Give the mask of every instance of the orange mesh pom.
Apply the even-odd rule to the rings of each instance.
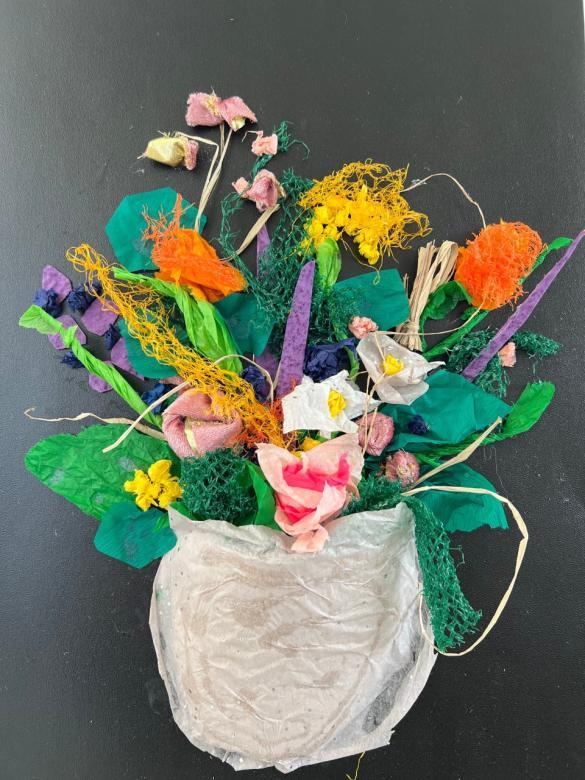
[[[163,214],[157,220],[145,214],[148,227],[144,232],[143,238],[154,242],[151,258],[160,270],[155,275],[162,280],[188,286],[197,298],[215,302],[232,293],[245,289],[246,283],[241,273],[227,262],[220,259],[212,246],[195,230],[180,227],[181,205],[181,196],[178,195],[172,218],[169,222]]]
[[[492,310],[517,299],[523,294],[522,281],[531,270],[544,245],[538,233],[523,223],[518,222],[512,223],[502,221],[498,224],[487,225],[473,240],[468,242],[466,247],[459,250],[455,278],[466,290],[471,297],[471,304],[484,310]]]
[[[252,385],[233,373],[206,359],[184,345],[177,339],[168,321],[168,315],[161,296],[149,286],[112,279],[106,260],[88,245],[85,244],[67,251],[67,258],[79,272],[86,272],[89,287],[99,298],[105,308],[119,312],[126,323],[130,334],[138,339],[144,352],[164,364],[173,366],[179,376],[190,383],[191,387],[210,396],[213,410],[220,416],[233,417],[236,411],[243,423],[244,429],[241,440],[250,447],[259,442],[269,442],[284,448],[285,442],[281,427],[274,413],[256,400]],[[97,280],[101,283],[102,291],[98,295],[99,287]]]

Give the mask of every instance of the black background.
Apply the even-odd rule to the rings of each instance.
[[[294,121],[294,132],[311,146],[311,159],[304,161],[298,147],[272,169],[292,164],[303,175],[319,177],[348,161],[367,157],[410,168],[409,179],[444,170],[456,175],[480,201],[489,220],[520,219],[538,229],[545,240],[576,233],[585,224],[583,73],[583,15],[580,0],[385,0],[156,2],[1,1],[0,6],[0,135],[3,388],[2,421],[1,621],[0,776],[8,780],[80,778],[230,779],[234,770],[192,747],[174,725],[157,670],[147,622],[153,566],[138,572],[97,553],[92,543],[96,523],[36,481],[22,469],[23,454],[39,438],[78,426],[27,422],[21,412],[33,404],[43,416],[73,415],[88,410],[107,416],[126,413],[114,393],[99,396],[88,389],[86,377],[59,364],[59,356],[39,335],[17,329],[17,317],[29,304],[46,262],[65,269],[64,250],[85,240],[112,256],[102,228],[125,194],[169,184],[196,200],[203,174],[172,171],[135,158],[158,130],[184,130],[184,101],[189,91],[214,89],[221,95],[241,94],[267,131],[282,119]],[[526,562],[507,610],[493,634],[475,653],[460,659],[439,659],[421,697],[396,731],[389,747],[365,755],[360,778],[573,778],[584,776],[583,727],[584,596],[583,335],[584,249],[580,249],[533,316],[529,327],[564,342],[563,353],[541,365],[538,374],[557,383],[557,396],[545,419],[528,435],[477,452],[472,463],[522,510],[532,533]],[[481,531],[455,540],[465,547],[464,586],[472,602],[490,616],[512,572],[518,533]],[[462,240],[479,228],[476,212],[448,183],[437,180],[409,195],[412,205],[429,214],[436,239]],[[297,771],[295,778],[341,780],[355,769],[356,757]],[[220,191],[252,167],[248,140],[234,143]],[[511,399],[533,375],[525,360],[514,372]],[[411,269],[414,251],[400,255],[400,271]],[[206,236],[217,235],[213,204]],[[281,776],[268,769],[253,775],[265,779]],[[251,205],[243,214],[249,225],[256,216]],[[345,275],[361,270],[348,259]]]

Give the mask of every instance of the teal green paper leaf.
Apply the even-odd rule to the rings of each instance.
[[[162,556],[174,547],[177,541],[174,532],[161,521],[166,515],[158,509],[143,511],[133,503],[123,502],[112,506],[103,516],[94,540],[95,548],[104,554],[121,561],[135,568],[142,568]]]
[[[128,499],[129,494],[124,491],[124,482],[133,478],[135,469],[147,470],[152,463],[161,459],[169,459],[177,465],[177,458],[165,442],[133,431],[115,450],[103,454],[102,449],[114,442],[128,427],[124,425],[102,425],[96,424],[86,428],[77,435],[60,434],[43,439],[34,445],[25,456],[25,467],[45,485],[74,504],[85,513],[99,519],[115,504]]]
[[[396,269],[388,269],[378,273],[368,272],[336,283],[332,289],[342,291],[350,290],[356,297],[356,316],[364,316],[369,317],[376,322],[381,330],[387,330],[405,321],[409,315],[409,304],[401,277]]]
[[[482,526],[507,529],[508,525],[503,504],[493,497],[483,494],[446,492],[432,490],[419,493],[418,498],[442,521],[446,531],[451,532],[459,531],[468,532],[473,531]],[[435,485],[459,486],[484,489],[497,492],[492,484],[482,475],[464,464],[457,464],[446,469],[422,483],[426,486]]]
[[[143,240],[142,236],[147,226],[144,216],[145,210],[150,217],[157,218],[162,214],[170,218],[174,209],[178,193],[170,187],[157,189],[126,196],[119,204],[106,226],[105,230],[117,260],[130,271],[151,270],[157,269],[151,259],[152,242]],[[196,208],[183,198],[181,203],[184,213],[181,217],[181,227],[193,228],[198,213]],[[200,222],[200,233],[207,219],[203,216]]]
[[[434,445],[457,444],[474,432],[484,430],[499,417],[505,418],[510,411],[510,407],[496,396],[487,393],[457,374],[444,370],[438,370],[426,379],[430,389],[409,406],[387,404],[380,407],[380,411],[393,417],[396,423],[397,431],[390,445],[391,450],[404,449],[411,452],[424,452]],[[415,415],[421,415],[430,430],[424,435],[413,434],[408,429],[408,421]]]
[[[327,238],[320,244],[316,254],[316,263],[320,282],[326,290],[336,283],[341,267],[341,254],[337,243],[331,238]]]
[[[148,407],[140,396],[116,368],[93,356],[88,350],[83,347],[75,337],[77,326],[66,328],[58,321],[38,306],[32,305],[21,317],[18,324],[22,327],[33,329],[44,335],[55,334],[60,334],[66,348],[70,349],[90,373],[103,379],[124,399],[133,410],[140,414]],[[151,424],[161,428],[160,417],[149,412],[144,419]]]
[[[145,354],[142,350],[140,342],[129,334],[127,326],[124,320],[120,319],[118,322],[118,327],[126,346],[128,360],[133,369],[140,375],[148,378],[155,379],[168,378],[177,374],[176,369],[161,363],[154,358]]]
[[[223,318],[237,346],[239,354],[247,353],[256,355],[260,355],[266,347],[274,324],[267,314],[257,305],[256,297],[249,293],[233,293],[215,304],[217,310]]]

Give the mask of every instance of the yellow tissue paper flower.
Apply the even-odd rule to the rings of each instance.
[[[152,505],[166,510],[171,502],[181,497],[182,491],[177,477],[171,475],[171,468],[172,464],[170,460],[162,459],[151,464],[147,473],[136,469],[133,480],[129,480],[124,483],[124,490],[136,494],[135,503],[144,511],[148,510]]]
[[[390,354],[387,354],[384,358],[382,365],[384,375],[390,376],[394,375],[400,372],[404,367],[404,363],[399,359],[394,357]]]
[[[329,392],[328,401],[328,405],[329,411],[332,417],[336,417],[345,409],[347,405],[345,400],[343,396],[338,390],[333,389]]]

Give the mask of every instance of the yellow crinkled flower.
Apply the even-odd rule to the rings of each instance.
[[[134,480],[129,480],[124,483],[124,490],[136,494],[135,503],[144,511],[148,510],[152,505],[166,510],[171,502],[181,497],[182,491],[177,477],[171,475],[171,468],[172,464],[170,460],[162,459],[151,464],[148,470],[148,474],[141,470],[135,470]]]

